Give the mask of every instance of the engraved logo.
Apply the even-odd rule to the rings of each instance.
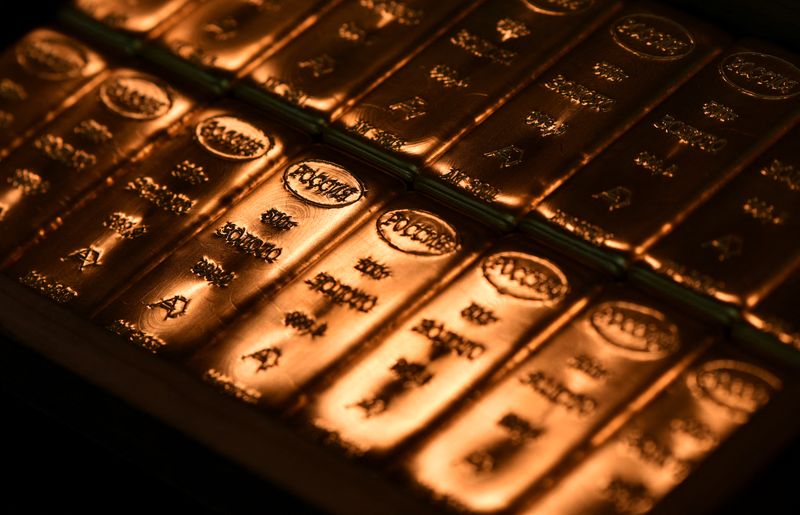
[[[773,100],[790,98],[800,94],[800,70],[790,63],[777,57],[765,54],[750,52],[731,54],[719,64],[719,71],[723,79],[729,84],[744,94],[762,99]]]
[[[604,340],[618,348],[628,352],[630,356],[642,359],[656,359],[664,357],[678,350],[680,343],[677,327],[668,321],[664,314],[656,310],[632,303],[614,301],[604,303],[597,307],[590,316],[590,324]]]
[[[562,15],[575,14],[583,11],[594,5],[594,0],[525,0],[525,3],[533,10],[544,14],[555,15]]]
[[[562,271],[552,263],[542,258],[518,252],[501,252],[485,258],[482,265],[483,274],[486,279],[500,294],[547,304],[557,303],[562,300],[569,290],[568,281]]]
[[[134,75],[122,76],[117,75],[108,79],[101,85],[99,93],[102,101],[110,110],[124,117],[139,120],[148,120],[157,118],[167,113],[172,105],[172,96],[167,86],[146,77]]]
[[[622,18],[613,24],[611,31],[612,38],[622,48],[638,56],[658,60],[677,60],[686,56],[694,49],[695,43],[691,34],[683,27],[674,21],[661,17],[648,14],[634,14]]]
[[[424,256],[439,256],[454,252],[459,247],[458,234],[455,228],[434,214],[423,211],[403,209],[385,212],[377,221],[377,229],[382,239],[392,247],[406,253]]]
[[[745,419],[768,402],[774,392],[781,388],[781,382],[771,374],[753,365],[733,360],[713,360],[702,365],[688,376],[688,382],[689,388],[696,397],[709,400],[732,411],[736,418]]]
[[[36,76],[50,80],[65,80],[79,76],[88,62],[88,58],[84,49],[74,42],[65,38],[55,37],[45,37],[26,41],[17,46],[16,55],[18,63],[25,69]]]
[[[326,208],[341,208],[352,204],[361,199],[364,193],[364,187],[361,182],[342,166],[331,162],[320,160],[306,160],[289,166],[284,173],[284,186],[293,194],[299,198],[315,206]]]
[[[248,122],[232,116],[218,115],[207,119],[198,124],[195,131],[196,140],[207,150],[217,156],[233,160],[251,160],[261,157],[273,147],[272,139],[262,131]]]

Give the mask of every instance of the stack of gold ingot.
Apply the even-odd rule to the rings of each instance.
[[[800,430],[795,410],[800,384],[792,374],[800,364],[800,208],[800,58],[755,39],[732,42],[720,30],[659,4],[605,0],[294,0],[117,1],[77,0],[62,13],[63,27],[36,29],[0,56],[0,259],[3,263],[1,324],[5,332],[261,474],[332,511],[374,513],[637,513],[708,508],[696,495],[729,472],[743,444],[758,442],[754,455],[768,454]]]

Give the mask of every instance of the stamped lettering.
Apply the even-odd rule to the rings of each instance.
[[[284,186],[297,197],[315,206],[326,208],[337,208],[350,205],[361,199],[364,193],[364,187],[361,182],[346,169],[338,164],[321,160],[306,160],[289,166],[284,173]]]
[[[33,270],[19,278],[20,283],[33,289],[57,303],[64,304],[72,300],[78,296],[78,292],[70,287],[49,278],[45,275]]]
[[[512,144],[508,146],[484,153],[483,156],[489,158],[494,158],[499,160],[501,169],[512,167],[521,163],[525,151]]]
[[[800,191],[800,169],[794,165],[785,163],[778,159],[773,159],[771,163],[761,169],[759,173],[763,176],[782,183],[792,191]]]
[[[74,133],[89,143],[97,145],[98,144],[105,143],[113,139],[113,135],[106,125],[101,124],[93,119],[81,121],[73,130]]]
[[[225,374],[214,369],[209,369],[204,374],[203,379],[217,387],[220,391],[249,404],[256,404],[261,396],[261,393],[236,380]]]
[[[488,183],[474,177],[468,175],[459,168],[451,166],[450,171],[441,177],[442,180],[452,185],[469,193],[477,198],[491,203],[500,193],[500,189]]]
[[[100,251],[90,246],[91,247],[82,248],[72,252],[60,260],[62,261],[66,261],[68,260],[78,262],[78,270],[82,272],[85,268],[94,267],[102,265],[100,261],[101,253]]]
[[[191,185],[194,186],[208,182],[209,178],[203,167],[188,160],[184,160],[173,168],[170,173],[170,175]]]
[[[195,133],[197,141],[208,151],[217,156],[233,160],[251,160],[261,157],[273,147],[272,139],[261,130],[250,123],[234,116],[220,115],[206,119],[196,126]]]
[[[359,0],[359,4],[365,8],[373,11],[385,19],[393,20],[402,25],[409,25],[411,26],[419,24],[424,15],[424,11],[411,7],[405,2],[394,0]]]
[[[517,56],[516,52],[498,47],[492,43],[472,33],[466,29],[462,29],[450,38],[450,42],[457,47],[476,57],[484,58],[501,65],[510,66]]]
[[[681,345],[677,326],[669,321],[667,317],[660,311],[640,305],[627,302],[612,301],[603,303],[594,310],[589,317],[590,323],[594,329],[605,341],[633,358],[650,360],[663,358],[677,351]]]
[[[17,62],[26,70],[36,76],[49,80],[66,80],[80,76],[88,62],[88,57],[84,48],[72,40],[55,36],[45,36],[22,42],[16,48]]]
[[[95,155],[86,151],[76,148],[72,145],[64,141],[61,137],[50,134],[46,134],[34,140],[34,147],[38,150],[46,157],[52,160],[75,170],[80,171],[95,164],[97,160]]]
[[[16,169],[12,175],[6,179],[12,187],[20,190],[24,196],[31,196],[46,193],[50,188],[50,182],[44,179],[38,174],[28,169]]]
[[[163,339],[140,330],[136,325],[128,321],[121,319],[117,319],[107,327],[109,331],[120,336],[124,339],[153,353],[156,353],[167,344]]]
[[[374,280],[381,280],[390,277],[392,274],[391,270],[388,266],[377,261],[370,257],[359,258],[354,268],[354,269],[358,271],[363,275]]]
[[[525,3],[533,10],[544,14],[555,15],[566,15],[579,13],[589,8],[594,4],[594,0],[525,0]]]
[[[464,89],[470,86],[469,80],[460,76],[459,72],[450,66],[443,64],[439,64],[430,69],[429,77],[446,88],[457,88]]]
[[[252,353],[244,355],[240,358],[243,360],[255,360],[258,364],[256,369],[256,373],[265,371],[275,367],[279,366],[282,353],[282,349],[275,347],[268,347]]]
[[[243,253],[254,257],[267,263],[272,263],[276,261],[282,252],[282,249],[271,243],[250,232],[244,227],[233,222],[227,221],[224,225],[216,230],[213,236],[223,238],[225,243]]]
[[[399,136],[384,129],[378,127],[364,119],[359,118],[356,123],[347,127],[347,131],[363,137],[374,142],[378,145],[390,151],[400,151],[408,142]]]
[[[130,75],[123,76],[115,75],[104,82],[100,88],[100,98],[104,105],[113,112],[124,117],[137,120],[148,120],[160,117],[167,113],[172,105],[172,94],[168,86],[144,76]]]
[[[658,60],[677,60],[686,56],[696,47],[693,37],[684,27],[669,19],[654,15],[641,13],[625,16],[613,24],[611,30],[612,37],[619,46],[628,51],[641,57]]]
[[[389,106],[389,110],[394,113],[401,115],[404,120],[406,121],[426,115],[428,106],[427,102],[423,97],[415,96],[406,100],[394,103]]]
[[[561,270],[554,264],[544,259],[531,255],[518,252],[501,252],[485,258],[482,264],[482,271],[485,278],[500,294],[545,304],[554,304],[559,302],[565,297],[569,290],[568,280]]]
[[[569,232],[575,234],[593,245],[599,246],[615,237],[613,233],[607,231],[598,225],[594,224],[559,209],[554,211],[553,216],[548,220],[553,224],[558,226]]]
[[[293,219],[292,216],[275,208],[270,208],[269,210],[261,214],[261,222],[279,231],[288,231],[298,226],[298,222]]]
[[[299,62],[297,65],[300,69],[308,72],[315,78],[319,78],[330,74],[334,72],[336,63],[333,58],[326,54],[322,54]]]
[[[703,104],[703,112],[705,116],[723,123],[726,123],[734,121],[738,118],[738,114],[733,109],[718,102],[712,100]]]
[[[169,298],[165,298],[153,303],[147,304],[147,308],[152,309],[160,309],[164,311],[164,320],[174,319],[184,315],[186,313],[190,300],[181,295],[175,295]]]
[[[688,375],[687,381],[690,389],[697,398],[707,400],[728,410],[736,419],[741,421],[745,420],[768,402],[774,393],[781,389],[781,382],[773,375],[758,367],[744,362],[732,360],[715,360],[704,363]]]
[[[324,336],[327,329],[327,323],[320,323],[314,318],[303,312],[297,311],[293,311],[286,314],[284,318],[284,326],[293,328],[301,335],[309,335],[312,339],[318,337]]]
[[[500,34],[502,43],[503,42],[514,39],[523,38],[530,35],[530,30],[524,22],[511,18],[502,18],[497,22],[496,27],[497,32]]]
[[[617,186],[591,195],[592,198],[604,202],[607,206],[609,212],[613,212],[631,205],[633,194],[630,189],[621,186]]]
[[[656,500],[650,493],[646,486],[643,483],[627,481],[620,477],[614,477],[602,491],[603,497],[609,501],[613,506],[617,513],[624,514],[641,514],[649,512],[655,504]]]
[[[746,200],[742,207],[743,212],[748,215],[764,224],[780,225],[785,222],[789,215],[788,213],[784,211],[779,213],[777,207],[757,197],[751,197]]]
[[[741,255],[743,249],[744,243],[743,239],[739,236],[735,234],[729,234],[707,241],[702,244],[702,248],[709,248],[715,251],[720,262],[724,262]]]
[[[463,357],[470,361],[477,359],[485,353],[488,348],[483,344],[475,342],[450,330],[446,329],[443,323],[432,319],[422,319],[418,324],[411,329],[414,332],[420,333],[431,342],[433,354],[432,353],[431,361],[452,353],[459,357]]]
[[[499,320],[498,318],[491,309],[486,308],[475,302],[471,302],[470,305],[463,309],[460,313],[461,317],[470,322],[477,325],[483,326],[495,323]]]
[[[615,104],[615,100],[600,93],[586,87],[559,74],[555,77],[543,83],[545,88],[565,98],[574,104],[582,106],[596,112],[607,112],[611,110]]]
[[[678,170],[677,164],[668,164],[662,159],[647,151],[640,151],[634,158],[634,164],[650,172],[652,175],[667,178],[673,179]]]
[[[459,245],[458,233],[454,227],[431,212],[415,210],[402,209],[385,212],[377,221],[377,228],[380,236],[391,247],[406,253],[422,256],[439,256],[448,254],[456,251]]]
[[[552,116],[546,113],[535,110],[529,113],[525,120],[526,125],[531,126],[539,130],[542,137],[555,136],[563,135],[569,127],[568,123],[558,121]]]
[[[724,80],[739,91],[747,95],[762,99],[771,100],[787,99],[800,94],[800,71],[792,64],[780,58],[766,54],[750,52],[743,52],[730,55],[721,61],[719,71]]]
[[[141,198],[164,210],[177,215],[183,215],[189,212],[196,202],[184,194],[172,192],[166,185],[159,185],[150,177],[138,177],[127,183],[124,190],[133,192]]]
[[[147,233],[148,231],[148,226],[142,223],[140,217],[134,217],[121,212],[115,212],[108,216],[103,222],[103,226],[115,232],[124,239],[135,239]]]
[[[714,135],[710,133],[704,132],[682,121],[678,120],[673,115],[664,115],[661,119],[653,123],[654,127],[666,133],[678,138],[679,142],[712,154],[715,154],[724,148],[727,143],[726,139]]]
[[[619,83],[629,78],[628,74],[620,67],[606,61],[601,61],[594,64],[592,70],[594,75],[611,83]]]
[[[348,285],[325,272],[320,272],[314,278],[305,280],[305,284],[313,291],[318,292],[335,304],[344,306],[357,312],[367,313],[373,309],[378,300],[377,296],[368,293],[363,290]]]
[[[520,383],[528,386],[535,392],[554,405],[560,406],[571,412],[575,412],[580,416],[588,416],[595,412],[598,405],[598,401],[590,396],[574,392],[555,378],[552,377],[542,371],[536,371],[527,374],[520,378]]]
[[[236,276],[233,272],[229,272],[223,269],[223,267],[210,258],[204,256],[189,269],[196,276],[205,280],[210,284],[222,288],[227,287]]]

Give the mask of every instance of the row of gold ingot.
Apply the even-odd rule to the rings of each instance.
[[[243,401],[289,416],[292,423],[349,454],[388,459],[415,484],[454,508],[477,512],[638,513],[650,510],[733,432],[787,385],[781,366],[749,357],[667,304],[617,284],[524,237],[495,238],[491,229],[410,191],[361,157],[408,178],[419,188],[488,219],[514,222],[577,255],[601,251],[701,293],[746,310],[746,320],[796,347],[796,268],[796,139],[800,77],[794,56],[751,40],[726,48],[724,34],[658,5],[532,0],[485,2],[358,2],[140,2],[136,9],[115,12],[116,2],[76,2],[86,13],[207,71],[242,78],[233,91],[260,91],[326,122],[323,139],[361,154],[354,158],[239,102],[188,93],[138,66],[121,68],[71,37],[44,28],[33,32],[0,57],[0,101],[8,123],[0,132],[5,155],[0,188],[0,243],[5,273],[132,343],[194,373]]]

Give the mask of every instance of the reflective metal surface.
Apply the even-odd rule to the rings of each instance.
[[[208,380],[219,383],[214,374],[219,374],[256,392],[259,403],[269,406],[281,405],[338,361],[357,351],[366,340],[377,332],[391,330],[401,314],[422,302],[472,261],[488,242],[487,234],[464,218],[442,209],[424,198],[410,195],[396,200],[372,216],[348,238],[277,294],[263,299],[244,317],[234,321],[224,334],[192,360],[191,367]]]
[[[81,313],[90,313],[169,254],[177,244],[214,218],[256,180],[271,172],[308,142],[307,138],[237,103],[228,101],[196,112],[180,131],[175,131],[169,141],[163,142],[140,163],[129,170],[116,185],[67,220],[61,228],[29,252],[5,274],[20,277],[33,270],[78,292],[77,297],[68,304]]]
[[[428,438],[406,464],[411,475],[437,498],[446,498],[456,507],[479,512],[492,512],[508,508],[516,499],[539,481],[574,449],[583,443],[606,421],[689,351],[703,344],[704,334],[696,324],[663,306],[632,292],[611,291],[588,307],[568,326],[543,343],[526,359]]]
[[[649,267],[681,284],[722,301],[752,307],[778,281],[786,275],[786,270],[800,259],[800,240],[796,239],[800,231],[800,150],[797,145],[800,128],[794,128],[737,177],[646,253],[644,260]]]
[[[19,245],[31,243],[34,239],[60,224],[64,216],[73,210],[87,192],[109,178],[113,171],[151,140],[181,118],[194,105],[194,100],[173,88],[160,79],[133,69],[116,69],[53,122],[44,127],[23,145],[5,159],[0,174],[0,255],[6,255]]]
[[[76,39],[46,28],[40,28],[30,32],[14,45],[0,54],[0,157],[6,157],[10,147],[16,147],[29,130],[54,116],[77,99],[83,91],[102,78],[107,63],[100,55]]]
[[[180,9],[188,4],[201,4],[203,0],[74,0],[73,4],[80,11],[94,19],[115,29],[142,35],[147,34],[177,13]]]
[[[272,298],[275,289],[305,268],[363,220],[373,215],[401,186],[357,161],[325,148],[313,147],[293,159],[186,244],[173,253],[96,317],[97,322],[117,333],[124,339],[165,355],[183,355],[207,344],[226,323],[256,298]]]
[[[613,16],[611,23],[597,29],[589,38],[452,147],[448,152],[423,171],[426,176],[479,202],[520,215],[556,188],[713,58],[724,39],[717,30],[672,10],[651,4],[632,4]],[[649,33],[650,41],[641,38]]]
[[[527,514],[594,514],[645,513],[692,473],[702,461],[763,406],[781,389],[781,380],[762,366],[743,356],[725,350],[719,345],[704,355],[676,379],[656,398],[598,449],[590,455],[540,500],[521,512]]]
[[[800,259],[798,259],[793,273],[778,286],[761,300],[757,305],[744,313],[745,320],[758,329],[774,336],[783,343],[800,351],[800,267]]]
[[[332,434],[350,450],[362,453],[381,454],[392,450],[410,436],[429,427],[433,419],[474,389],[477,383],[506,360],[523,343],[539,337],[546,326],[562,323],[583,306],[594,289],[589,286],[595,278],[566,260],[527,242],[515,242],[513,237],[493,248],[435,297],[384,338],[374,343],[377,347],[360,359],[354,361],[320,393],[314,395],[305,415],[313,424]]]
[[[568,11],[557,14],[535,9],[532,3],[519,0],[496,0],[483,4],[377,88],[360,100],[338,120],[337,127],[354,138],[390,154],[417,162],[425,159],[491,110],[503,96],[522,84],[526,79],[539,74],[584,38],[619,5],[612,0],[572,2]]]
[[[179,22],[171,26],[156,42],[174,54],[203,68],[228,74],[234,74],[242,69],[251,59],[290,32],[301,30],[321,15],[320,9],[326,4],[333,3],[337,0],[208,0],[199,7],[188,14]]]
[[[796,120],[800,103],[800,60],[756,42],[744,42],[728,50],[696,76],[543,202],[536,211],[548,221],[593,245],[628,253],[640,253],[684,218],[688,212],[704,200],[751,159],[760,153]]]
[[[418,52],[434,33],[443,30],[442,24],[447,23],[471,6],[462,0],[387,2],[347,0],[321,19],[312,30],[306,31],[258,66],[246,79],[246,84],[291,104],[319,113],[326,118],[331,117],[358,93],[374,85],[374,81],[389,69],[394,68]]]

